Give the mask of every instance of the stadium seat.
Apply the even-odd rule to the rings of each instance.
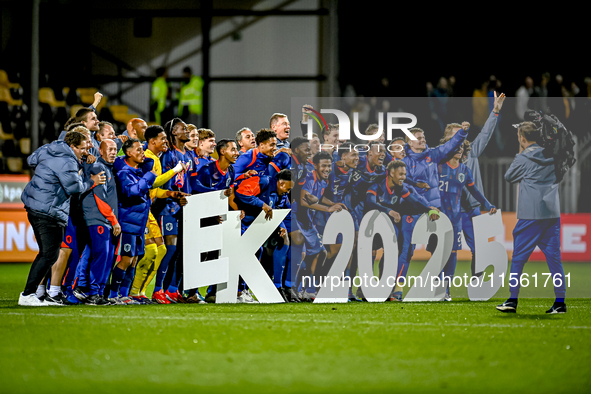
[[[9,80],[8,75],[5,70],[1,69],[0,70],[0,85],[1,85],[8,88],[19,89],[21,88],[20,84],[16,83],[11,83]]]
[[[14,137],[14,135],[12,134],[5,133],[3,129],[1,122],[0,125],[0,140],[12,140]]]
[[[99,90],[95,88],[90,87],[92,88],[79,88],[76,90],[79,96],[82,103],[85,104],[89,105],[93,103],[94,101],[94,94]]]
[[[9,106],[20,106],[23,104],[23,100],[14,100],[11,95],[9,88],[5,86],[0,86],[0,101],[6,102]]]
[[[48,87],[44,87],[39,89],[39,101],[42,103],[48,104],[49,106],[54,108],[61,107],[65,107],[65,101],[57,101],[55,97],[54,90]]]
[[[126,105],[112,105],[108,107],[110,108],[109,109],[113,115],[120,113],[124,113],[124,114],[128,113],[129,109],[130,108]]]
[[[21,173],[23,169],[23,159],[19,157],[7,157],[6,160],[7,166],[9,171],[13,173]]]
[[[114,115],[115,119],[120,122],[126,125],[131,119],[138,118],[139,116],[139,114],[119,114],[118,116]]]
[[[76,114],[78,110],[79,110],[84,107],[83,106],[79,104],[75,104],[74,106],[73,104],[70,110],[70,115],[71,117],[75,117]]]
[[[114,119],[118,122],[120,122],[126,125],[131,119],[139,117],[139,115],[137,114],[130,114],[128,113],[129,107],[125,105],[110,105],[109,108],[111,112]]]
[[[29,155],[31,152],[31,142],[30,138],[21,138],[19,141],[20,150],[23,155]]]

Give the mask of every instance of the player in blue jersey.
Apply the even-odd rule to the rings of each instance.
[[[262,129],[257,132],[255,139],[257,146],[257,148],[249,150],[240,156],[234,165],[235,173],[237,179],[243,174],[249,171],[252,171],[260,176],[267,172],[269,164],[274,157],[275,152],[277,149],[277,136],[275,132],[269,129]]]
[[[406,148],[406,142],[404,137],[400,136],[395,138],[391,141],[387,147],[387,152],[389,153],[393,160],[403,160],[406,155],[405,146]]]
[[[359,152],[355,149],[355,145],[348,141],[343,143],[338,147],[339,159],[333,163],[333,170],[331,173],[331,179],[329,183],[331,188],[332,198],[335,203],[343,203],[351,213],[353,209],[351,198],[352,194],[352,186],[359,162]],[[346,276],[349,276],[350,270],[357,271],[357,254],[353,253],[346,269]],[[327,260],[330,258],[334,259],[340,248],[342,238],[339,234],[337,238],[337,244],[330,246],[332,256],[327,256]],[[315,216],[323,215],[324,225],[331,214],[323,212],[317,212]],[[359,222],[353,215],[355,230],[355,244],[357,237],[357,232],[359,229]],[[349,301],[357,301],[350,288],[349,297]],[[323,233],[323,228],[318,230]],[[319,221],[316,221],[317,226]]]
[[[469,155],[470,145],[469,141],[464,141],[463,145],[458,149],[453,157],[447,162],[438,164],[439,180],[439,188],[441,199],[441,210],[447,215],[451,222],[453,227],[454,241],[451,254],[442,272],[442,278],[446,287],[445,301],[452,301],[449,289],[453,279],[457,262],[457,252],[461,247],[462,218],[461,209],[461,198],[464,187],[476,200],[492,214],[496,212],[496,208],[492,206],[475,185],[472,173],[468,167],[460,161],[463,157]],[[445,138],[442,142],[446,142]]]
[[[260,213],[264,211],[267,220],[272,218],[274,208],[280,208],[285,209],[289,207],[289,200],[288,193],[291,189],[293,185],[290,169],[283,169],[274,177],[264,176],[255,176],[241,180],[238,184],[234,194],[234,201],[238,208],[245,213],[241,221],[242,233],[244,233]],[[280,289],[283,279],[283,269],[279,267],[265,267],[276,284]],[[291,228],[291,223],[283,222],[279,226],[277,235],[282,238],[284,242],[288,244],[287,236]],[[248,289],[243,289],[239,287],[238,302],[254,302]],[[268,247],[267,242],[264,246]]]
[[[426,143],[425,134],[421,128],[414,128],[409,130],[417,140],[411,140],[407,135],[407,144],[405,148],[406,155],[402,160],[407,164],[407,183],[415,186],[417,192],[425,198],[430,206],[441,208],[440,193],[438,187],[439,183],[438,164],[447,162],[466,138],[470,123],[464,122],[461,130],[445,143],[434,148],[429,148]],[[401,269],[401,276],[405,277],[415,248],[411,241],[414,227],[420,215],[403,215],[401,228],[402,232],[403,244],[398,265]],[[431,252],[436,244],[436,238],[432,237],[427,248]]]
[[[304,238],[297,223],[298,199],[301,192],[301,187],[305,184],[307,175],[307,168],[306,164],[311,155],[311,142],[307,139],[303,137],[296,137],[291,141],[292,159],[291,168],[293,175],[292,177],[294,186],[290,192],[291,198],[291,210],[290,215],[292,223],[290,235],[290,250],[288,253],[289,262],[285,264],[290,266],[289,275],[289,281],[286,277],[286,287],[290,287],[289,292],[289,301],[294,302],[299,302],[299,296],[293,280],[300,268],[304,249]]]
[[[157,298],[163,294],[168,300],[174,303],[185,301],[178,289],[182,276],[182,204],[186,203],[186,198],[179,201],[168,199],[156,199],[153,210],[154,216],[158,218],[164,238],[167,250],[166,254],[161,263],[157,273],[153,297]],[[190,164],[188,170],[178,173],[161,187],[166,190],[177,191],[187,194],[191,193],[188,174],[192,172],[194,167],[194,157],[184,145],[189,139],[186,123],[177,117],[166,123],[164,127],[170,149],[163,153],[161,157],[162,171],[164,173],[172,169],[181,161]]]
[[[218,156],[218,160],[210,161],[199,169],[197,176],[191,178],[192,194],[198,194],[221,190],[225,190],[226,197],[233,193],[232,188],[235,178],[233,165],[236,161],[239,155],[235,142],[229,139],[222,139],[217,143],[216,149]],[[187,291],[186,303],[203,303],[205,299],[198,293],[198,289],[191,289]],[[201,259],[204,261],[218,258],[217,252],[203,253]],[[217,220],[204,219],[201,223],[202,226],[207,226],[217,224]],[[216,286],[210,286],[206,297],[215,297],[216,293]]]
[[[386,173],[385,166],[383,165],[385,157],[385,146],[378,141],[371,141],[367,144],[369,148],[363,156],[360,152],[357,168],[353,170],[350,183],[352,214],[356,222],[360,224],[363,218],[365,209],[366,193],[369,187],[375,183],[381,181],[386,178]],[[355,297],[363,298],[362,292],[359,287]],[[356,267],[352,265],[351,272],[352,276],[356,275]]]
[[[471,149],[469,154],[466,158],[465,164],[472,172],[476,187],[484,193],[482,180],[478,158],[483,152],[497,127],[499,114],[506,96],[502,93],[499,95],[494,91],[494,99],[493,108],[481,131],[471,143]],[[474,234],[472,222],[472,217],[480,215],[480,204],[471,194],[464,189],[462,196],[462,229],[466,242],[472,253],[472,257],[471,266],[472,276],[480,276],[483,272],[475,273],[475,251]],[[447,139],[461,129],[461,125],[455,123],[447,125],[443,137]]]
[[[367,191],[367,199],[365,209],[366,213],[372,210],[377,210],[384,213],[390,217],[393,223],[397,235],[399,250],[403,242],[400,236],[400,223],[403,215],[411,215],[416,214],[429,213],[431,220],[435,220],[439,219],[438,210],[434,207],[429,206],[427,201],[422,196],[417,193],[413,187],[405,183],[407,171],[406,165],[403,161],[393,160],[388,165],[386,169],[387,175],[386,179],[371,185]],[[393,293],[389,299],[390,301],[400,300],[399,295]],[[383,261],[384,257],[383,254],[379,264],[380,277],[383,270]]]
[[[364,156],[360,154],[358,165],[352,174],[351,191],[351,203],[356,221],[360,223],[363,217],[367,189],[373,184],[382,180],[386,177],[385,165],[383,165],[385,157],[385,149],[384,145],[377,141],[372,141],[368,143],[369,149]]]
[[[390,144],[386,142],[386,135],[384,130],[382,130],[380,136],[372,140],[384,145],[384,154],[385,154],[384,158],[383,165],[386,166],[393,160],[392,152],[388,149]],[[374,123],[369,125],[363,133],[368,136],[375,135],[380,131],[379,125]],[[366,152],[361,152],[360,157],[365,156]]]
[[[194,164],[192,169],[188,175],[192,193],[197,186],[196,182],[200,169],[204,166],[216,161],[215,159],[211,157],[216,147],[215,134],[212,130],[203,128],[196,130],[198,137],[197,147],[193,151],[193,160]]]
[[[137,301],[129,302],[132,300],[128,297],[130,287],[135,275],[134,268],[138,261],[140,255],[144,255],[145,230],[148,219],[151,202],[149,192],[157,176],[153,169],[153,159],[146,158],[139,139],[128,139],[122,147],[125,156],[119,156],[114,163],[114,171],[117,180],[118,218],[121,228],[120,245],[121,243],[121,260],[111,272],[111,278],[110,299],[118,299],[126,303],[138,303]]]
[[[298,200],[298,210],[297,215],[298,225],[305,239],[305,256],[300,276],[307,278],[302,298],[305,301],[312,301],[315,297],[316,287],[320,282],[321,275],[324,271],[323,264],[326,257],[326,251],[321,241],[321,237],[314,224],[314,215],[316,210],[332,213],[346,208],[344,204],[340,203],[335,203],[324,196],[324,192],[328,185],[328,179],[332,170],[332,157],[329,153],[322,151],[313,157],[314,171],[308,174],[305,182],[300,191],[300,196]],[[314,275],[315,279],[311,279]]]

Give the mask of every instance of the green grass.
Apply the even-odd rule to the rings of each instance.
[[[0,265],[0,391],[4,393],[24,393],[213,392],[252,393],[379,392],[443,392],[566,393],[589,392],[591,385],[591,300],[583,298],[568,298],[568,314],[551,316],[543,313],[553,302],[551,289],[547,289],[537,298],[520,298],[518,314],[501,314],[493,308],[502,298],[484,302],[470,302],[459,293],[451,303],[392,303],[237,305],[172,305],[93,307],[84,306],[29,308],[16,306],[18,295],[24,285],[29,265]],[[589,283],[591,265],[573,265],[580,283]],[[544,271],[543,266],[532,264],[531,269]],[[466,270],[467,263],[461,263],[457,271]]]

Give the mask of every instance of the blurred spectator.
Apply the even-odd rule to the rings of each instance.
[[[487,80],[482,83],[479,89],[474,89],[472,101],[473,119],[473,125],[482,128],[488,118],[488,91],[489,81]]]
[[[541,111],[545,111],[548,107],[548,100],[547,102],[548,94],[548,85],[550,81],[550,73],[547,72],[542,74],[541,79],[539,85],[534,87],[534,91],[530,100],[530,105],[534,110]]]
[[[534,87],[533,80],[530,76],[526,76],[524,83],[516,92],[516,114],[518,118],[522,121],[524,121],[524,115],[527,110],[530,109],[529,105],[529,101],[534,92]]]
[[[151,87],[150,112],[150,121],[154,121],[160,125],[162,122],[162,113],[166,108],[167,100],[169,93],[168,85],[166,81],[168,74],[166,67],[161,67],[156,70],[156,78]]]
[[[438,123],[440,136],[442,136],[446,125],[447,112],[447,108],[449,96],[449,84],[447,78],[441,77],[438,82],[437,86],[434,90],[429,82],[427,86],[429,101],[429,105],[431,112],[431,117]]]
[[[179,95],[178,112],[178,116],[188,123],[196,125],[199,127],[201,126],[200,121],[202,113],[203,104],[202,99],[202,91],[204,83],[203,79],[197,75],[193,75],[191,68],[187,66],[183,70],[183,76],[184,80],[181,84]]]

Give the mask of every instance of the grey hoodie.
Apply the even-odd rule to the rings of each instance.
[[[517,213],[517,218],[530,220],[560,218],[559,184],[556,183],[555,168],[553,158],[546,158],[543,154],[543,148],[535,143],[527,148],[521,153],[517,155],[505,175],[505,180],[511,183],[519,183],[519,189]]]

